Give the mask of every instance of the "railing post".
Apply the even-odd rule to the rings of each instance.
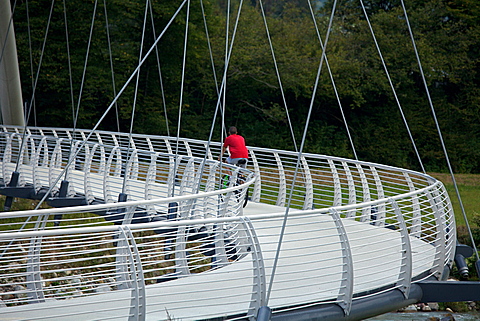
[[[47,139],[44,135],[40,141],[35,151],[34,151],[32,167],[32,174],[33,186],[36,194],[43,187],[41,179],[42,174],[40,172],[39,167],[44,166],[49,163],[48,156],[48,148],[46,140]],[[43,149],[43,160],[41,157]]]
[[[433,264],[435,271],[435,276],[438,280],[442,280],[443,276],[445,260],[446,255],[445,254],[446,249],[445,240],[445,231],[444,229],[446,225],[443,218],[443,212],[442,208],[437,205],[437,196],[433,190],[425,192],[430,203],[435,220],[435,224],[437,233],[436,233],[434,245],[436,250],[435,255],[434,264]]]
[[[252,256],[253,272],[252,289],[252,293],[248,315],[254,315],[258,321],[267,321],[269,320],[260,319],[259,310],[263,307],[265,307],[266,301],[266,279],[264,262],[260,244],[253,226],[249,218],[247,217],[240,217],[242,225],[245,231],[247,238],[251,243],[250,248],[250,253]]]
[[[188,161],[184,170],[180,185],[180,195],[191,192],[191,190],[195,185],[195,173],[194,158],[191,157]],[[178,170],[178,165],[177,168]]]
[[[414,196],[416,197],[412,197],[412,202],[413,212],[412,221],[410,229],[410,235],[417,237],[420,237],[421,233],[421,227],[422,221],[420,213],[420,207],[418,197]],[[415,187],[410,176],[407,172],[403,172],[406,181],[410,191],[415,191]]]
[[[256,180],[254,184],[254,189],[252,195],[252,201],[255,202],[260,202],[261,198],[261,188],[262,184],[261,177],[260,168],[255,154],[253,150],[249,150],[249,154],[252,160],[254,168],[254,172],[256,176]]]
[[[224,264],[228,263],[228,259],[227,254],[225,248],[225,237],[222,224],[216,224],[213,228],[214,235],[215,251],[215,262],[218,264]],[[227,192],[229,193],[219,195],[219,212],[218,217],[224,217],[228,216],[227,211],[232,208],[229,204],[234,193],[235,192]],[[238,171],[233,171],[230,177],[229,187],[232,187],[237,180]]]
[[[401,250],[402,256],[399,276],[397,284],[399,287],[399,289],[407,300],[409,297],[410,290],[412,278],[412,253],[410,241],[410,237],[400,208],[395,200],[389,198],[389,201],[393,208],[400,228],[401,242],[402,249]]]
[[[192,157],[192,153],[189,143],[187,141],[183,141],[185,147],[187,152],[187,155],[190,157]]]
[[[340,289],[344,291],[339,293],[337,299],[346,316],[348,316],[351,310],[353,296],[354,274],[352,255],[347,233],[344,226],[341,218],[336,210],[332,208],[330,211],[338,233],[342,247],[342,256],[344,269],[342,273]]]
[[[304,210],[313,209],[314,206],[313,201],[313,183],[311,174],[309,166],[304,156],[302,156],[301,159],[303,170],[305,177],[305,190],[306,188],[305,195],[305,199],[303,207]]]
[[[277,152],[275,152],[274,155],[277,165],[277,170],[279,177],[279,189],[276,204],[278,206],[285,206],[286,194],[286,182],[285,171],[281,160]]]
[[[88,203],[91,203],[94,199],[95,198],[93,194],[92,188],[91,175],[91,169],[94,155],[99,145],[95,143],[91,150],[86,150],[86,158],[83,169],[84,169],[84,194],[86,199]]]
[[[175,239],[175,243],[173,244],[175,257],[175,273],[178,275],[183,275],[185,276],[190,274],[188,263],[187,250],[187,227],[184,225],[182,225],[177,228]],[[188,220],[188,213],[185,209],[184,201],[177,203],[170,203],[168,213],[173,216],[167,219],[174,219],[175,217],[179,220]]]
[[[136,180],[138,177],[138,153],[136,149],[134,149],[129,156],[130,157],[126,160],[125,173],[124,173],[127,182],[130,180]]]
[[[115,198],[114,197],[113,189],[112,176],[117,177],[121,174],[121,164],[122,160],[121,157],[121,153],[118,146],[115,146],[111,151],[106,164],[105,177],[104,175],[103,187],[104,201],[107,203],[113,203]],[[117,159],[114,165],[114,158],[118,158]],[[128,191],[125,192],[128,193]]]
[[[377,192],[377,196],[376,199],[381,199],[385,198],[384,190],[383,187],[382,182],[378,173],[375,167],[374,166],[370,166],[370,170],[374,178],[376,188]],[[386,208],[384,203],[382,203],[378,205],[377,206],[375,214],[375,220],[374,225],[379,226],[385,226],[385,213]]]
[[[130,175],[130,179],[137,180],[138,178],[139,169],[139,165],[138,150],[136,149],[134,149],[130,157],[131,159],[130,163],[131,163],[130,169],[131,173]]]
[[[211,150],[211,148],[208,148],[207,150],[208,144],[206,143],[202,144],[204,145],[206,153],[207,153],[207,159],[209,160],[213,160],[213,156]]]
[[[176,181],[176,177],[178,170],[179,166],[181,163],[182,159],[182,155],[176,155],[174,156],[169,156],[169,168],[167,182],[167,193],[168,197],[173,196],[174,189],[174,185],[175,187],[177,183]]]
[[[52,195],[56,193],[58,190],[58,186],[54,186],[55,181],[57,180],[58,174],[58,173],[62,167],[63,163],[62,154],[62,143],[64,139],[63,138],[59,138],[56,142],[55,147],[51,155],[50,159],[48,180],[50,184],[48,185],[52,187]],[[55,169],[60,169],[56,172]]]
[[[145,195],[145,199],[152,199],[154,194],[153,194],[155,179],[156,181],[157,167],[157,163],[158,153],[154,152],[150,154],[150,162],[148,167],[147,174],[145,180],[145,186],[144,191]],[[147,211],[147,215],[155,215],[155,209],[154,205],[148,204],[150,205],[146,205]],[[149,141],[148,139],[149,145],[151,145],[150,139]]]
[[[151,141],[150,137],[145,137],[145,139],[148,145],[150,153],[151,152],[155,152],[155,150]]]
[[[342,194],[340,181],[337,169],[334,163],[331,159],[328,159],[328,163],[331,170],[334,186],[334,197],[333,206],[341,206],[342,204]]]
[[[185,276],[191,274],[188,266],[188,262],[186,244],[187,240],[186,235],[187,231],[185,226],[178,227],[174,245],[175,249],[175,270],[176,274]]]
[[[119,230],[121,237],[119,241],[119,244],[124,251],[120,254],[125,257],[124,263],[126,272],[125,274],[128,278],[128,285],[132,288],[131,297],[131,303],[129,317],[128,321],[141,321],[145,320],[146,314],[146,296],[144,275],[140,257],[133,234],[128,226],[120,226]]]
[[[348,186],[349,196],[348,204],[355,204],[356,202],[356,194],[355,185],[352,173],[349,166],[348,166],[347,162],[342,162],[342,163],[347,179]],[[346,218],[351,217],[355,215],[355,210],[348,210],[346,214]]]
[[[369,184],[364,171],[363,167],[359,164],[357,162],[356,166],[361,180],[362,185],[363,197],[363,201],[366,202],[371,201]],[[364,207],[360,220],[362,222],[370,221],[371,219],[371,207]]]
[[[27,295],[30,303],[40,303],[45,301],[42,283],[40,268],[40,257],[42,238],[40,237],[33,237],[30,242],[28,254],[27,268],[26,279],[26,285],[28,290]]]
[[[128,260],[128,254],[127,250],[129,247],[128,241],[124,238],[120,238],[116,243],[116,271],[118,286],[119,289],[127,289],[131,287],[129,273],[129,269],[127,264]],[[120,208],[119,207],[118,212],[122,211],[122,214],[125,213],[122,221],[120,226],[119,233],[124,236],[124,230],[120,227],[124,224],[130,224],[136,207],[128,207],[127,211],[123,212],[124,209]],[[126,194],[122,194],[118,198],[126,197]]]
[[[7,167],[11,161],[12,155],[12,135],[5,134],[7,135],[6,140],[6,145],[3,152],[2,165],[2,176],[4,180],[4,184],[8,186],[9,182],[10,177],[7,173],[8,171]]]

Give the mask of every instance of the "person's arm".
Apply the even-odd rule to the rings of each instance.
[[[223,144],[221,151],[221,153],[218,159],[220,161],[222,158],[225,152],[227,147],[224,145]]]

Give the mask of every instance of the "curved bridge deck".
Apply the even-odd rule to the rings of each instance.
[[[455,224],[450,202],[443,185],[428,175],[386,166],[306,153],[298,159],[300,180],[291,185],[297,159],[296,153],[250,147],[252,157],[248,171],[222,166],[214,160],[220,146],[193,140],[183,140],[174,149],[174,138],[133,135],[128,150],[128,136],[116,133],[96,132],[84,146],[66,129],[30,128],[24,135],[15,127],[4,127],[2,164],[3,194],[11,197],[27,189],[31,199],[43,198],[49,185],[56,184],[46,197],[50,204],[83,200],[84,206],[0,213],[0,258],[3,308],[0,319],[47,320],[162,320],[167,318],[186,320],[225,318],[230,319],[256,318],[259,309],[268,304],[275,315],[313,305],[336,304],[348,315],[355,301],[397,288],[407,300],[414,282],[433,276],[441,279],[446,265],[451,265],[455,240]],[[268,303],[267,296],[272,270],[285,213],[285,205],[290,191],[293,196]],[[232,175],[227,188],[221,188],[219,182],[225,173]],[[20,173],[17,183],[11,184],[11,171]],[[243,208],[246,191],[251,195],[247,206]],[[81,130],[77,135],[86,138],[90,132]],[[68,150],[76,152],[75,162],[69,162],[72,154]],[[117,201],[120,193],[127,195],[123,202]]]

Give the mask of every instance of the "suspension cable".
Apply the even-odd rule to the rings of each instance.
[[[49,195],[53,188],[59,181],[64,174],[66,170],[71,164],[83,146],[88,142],[91,137],[97,130],[100,125],[110,111],[138,72],[140,68],[154,49],[165,33],[170,26],[178,15],[181,10],[187,1],[188,0],[183,0],[163,30],[155,41],[152,45],[139,64],[132,73],[119,91],[117,95],[113,100],[99,119],[88,135],[83,139],[80,145],[69,160],[65,167],[59,174],[52,185],[50,186],[48,190],[36,206],[35,210],[39,209],[41,205],[46,199]]]
[[[206,15],[204,7],[203,0],[200,0],[200,2],[202,13],[207,42],[212,70],[214,79],[215,87],[218,96],[219,94],[220,96],[220,91],[215,67],[213,55],[213,50],[212,50],[210,38],[208,28],[206,17]],[[225,129],[221,132],[226,134],[226,129],[224,128]],[[223,116],[223,109],[221,109],[221,112]],[[222,139],[223,141],[223,137],[222,135]]]
[[[55,0],[52,0],[48,19],[43,42],[42,47],[41,53],[35,78],[35,82],[32,90],[32,94],[31,98],[29,102],[30,105],[31,106],[35,98],[36,89],[38,82],[40,71],[42,64],[43,59],[50,25],[52,17]],[[32,108],[30,107],[26,119],[23,131],[21,145],[19,150],[23,150],[24,143],[25,139],[27,126]],[[19,167],[19,157],[16,162],[15,168],[15,172],[17,172]]]
[[[13,23],[13,17],[15,10],[17,1],[15,1],[13,6],[12,11],[10,14],[9,24],[8,25],[6,34],[3,45],[2,46],[2,50],[0,56],[0,63],[2,62],[5,50],[8,37],[10,33],[11,28]]]
[[[337,101],[338,102],[343,121],[346,129],[348,138],[354,155],[355,159],[358,160],[358,156],[357,155],[355,146],[349,128],[340,98],[334,78],[327,57],[325,57],[325,61],[332,84]],[[312,6],[310,1],[308,1],[310,11],[317,35],[320,45],[321,49],[324,50],[323,46],[323,42],[321,38],[318,26]]]
[[[140,68],[139,71],[136,75],[136,81],[134,95],[134,99],[132,109],[130,127],[128,136],[127,159],[126,157],[125,171],[123,179],[122,188],[122,194],[125,194],[126,189],[126,185],[128,173],[127,172],[128,168],[127,167],[127,163],[131,155],[132,137],[137,100],[140,75]],[[144,41],[146,29],[146,25],[148,13],[149,5],[149,0],[146,0],[144,15],[142,35],[141,39],[139,57],[139,65],[142,58]]]
[[[200,0],[200,2],[202,13],[207,42],[212,70],[214,79],[215,87],[218,96],[219,94],[220,96],[220,91],[218,83],[217,75],[215,65],[214,63],[213,52],[211,45],[210,37],[207,24],[206,15],[204,7],[203,0]],[[226,136],[227,134],[226,129],[225,127],[222,131]],[[220,111],[223,115],[224,111],[222,108]],[[223,136],[221,137],[222,141],[223,141]],[[222,119],[224,118],[222,115]]]
[[[75,115],[75,106],[73,88],[72,70],[71,65],[71,60],[69,40],[68,23],[67,17],[66,2],[67,1],[63,0],[63,13],[65,28],[65,33],[67,53],[67,57],[69,74],[70,96],[71,100],[72,114],[72,119],[74,122],[74,129],[72,133],[72,140],[70,141],[69,152],[69,158],[72,152],[73,146],[73,141],[75,138],[76,116]],[[68,174],[68,167],[65,173],[65,180],[67,180]]]
[[[89,39],[87,44],[87,48],[81,82],[80,87],[75,114],[74,113],[73,120],[72,141],[70,142],[69,157],[72,157],[73,143],[74,138],[75,140],[76,134],[77,124],[80,107],[86,77],[86,73],[88,62],[93,33],[96,13],[97,11],[98,0],[95,0],[93,13],[92,14],[91,24],[90,26]],[[65,181],[68,176],[68,171],[69,167],[66,167],[65,176]]]
[[[158,71],[160,88],[161,90],[163,107],[166,126],[167,136],[170,136],[170,132],[169,128],[166,101],[163,82],[160,59],[158,48],[158,46],[155,46],[155,50],[157,63],[157,67]],[[153,10],[151,0],[149,3],[152,29],[154,38],[156,39],[156,32],[155,28]]]
[[[32,96],[30,101],[30,105],[28,109],[28,112],[26,116],[25,124],[23,130],[21,144],[19,150],[23,150],[27,128],[31,110],[32,110],[32,105],[34,101],[37,84],[45,50],[46,42],[48,35],[50,24],[52,17],[54,5],[54,0],[52,0],[48,19],[43,43],[40,57],[36,75],[34,79],[34,84],[32,90]],[[20,157],[19,157],[16,162],[15,168],[14,172],[18,172]],[[30,220],[30,216],[23,224],[20,229],[21,231],[27,225]],[[53,186],[50,186],[48,193],[44,196],[44,200],[48,194],[53,188]],[[39,202],[35,209],[39,208],[42,202]],[[62,173],[57,177],[57,183],[62,174]],[[13,18],[13,12],[10,20],[11,22]],[[3,56],[3,50],[2,53]]]
[[[426,173],[423,163],[417,148],[413,137],[409,127],[408,123],[404,114],[403,109],[399,100],[388,70],[378,43],[371,24],[367,13],[364,4],[363,0],[360,0],[363,12],[373,39],[385,72],[390,86],[405,126],[416,155],[421,168],[423,173]]]
[[[271,38],[268,26],[266,17],[263,6],[263,1],[259,1],[260,6],[263,19],[267,36],[272,57],[274,64],[276,74],[279,85],[287,119],[293,142],[294,146],[296,152],[298,152],[298,148],[289,113],[285,95],[280,75],[276,58]]]
[[[181,120],[183,100],[183,94],[185,77],[186,61],[188,37],[188,30],[190,10],[190,0],[188,0],[186,18],[185,35],[184,44],[184,48],[182,66],[182,73],[180,91],[180,96],[177,126],[176,146],[175,153],[175,159],[173,171],[174,175],[176,173],[178,165],[178,155],[180,139]],[[172,197],[174,196],[175,190],[175,183],[172,186]]]
[[[451,176],[454,187],[465,223],[478,261],[479,259],[479,255],[471,229],[468,220],[461,196],[458,187],[453,171],[443,137],[437,117],[436,113],[427,83],[416,44],[414,38],[413,32],[411,28],[405,5],[403,0],[401,2],[406,22],[409,32],[415,54],[425,90],[429,104],[436,127],[437,131],[441,144],[446,160],[447,165]],[[476,272],[480,274],[480,270]]]
[[[288,219],[289,211],[293,196],[293,191],[296,183],[304,146],[312,112],[321,72],[324,60],[325,60],[327,46],[332,27],[333,20],[337,3],[337,0],[335,0],[333,5],[328,27],[324,45],[316,77],[306,121],[299,151],[298,152],[297,160],[294,174],[289,194],[281,229],[278,242],[277,243],[277,247],[267,291],[265,305],[268,306],[268,304],[278,264],[280,252],[282,245]]]
[[[205,11],[204,7],[203,0],[200,0],[200,2],[202,14],[206,35],[207,43],[209,51],[210,60],[212,67],[212,69],[217,95],[219,95],[219,90],[214,61],[210,38],[207,24]]]
[[[222,129],[221,142],[223,145],[223,133],[226,132],[224,116],[225,118],[225,97],[226,89],[227,73],[231,58],[232,51],[238,28],[238,26],[242,8],[243,8],[243,0],[241,0],[238,7],[237,14],[231,40],[229,43],[228,35],[228,31],[226,38],[226,54],[225,63],[220,90],[221,95],[219,95],[219,99],[217,101],[217,109],[222,106],[220,110],[222,113],[222,107],[223,108],[222,119]],[[213,135],[214,125],[216,118],[217,112],[215,112],[209,137],[207,144],[207,151],[209,149]],[[228,9],[227,14],[227,26],[228,22],[230,13]],[[228,1],[228,8],[230,7],[230,1]],[[222,162],[219,164],[222,165]],[[223,106],[222,105],[223,100]]]
[[[222,100],[221,113],[221,131],[220,140],[221,144],[220,151],[220,157],[223,157],[222,153],[224,141],[224,132],[226,138],[228,135],[225,124],[226,100],[226,89],[227,81],[226,72],[228,64],[229,56],[228,58],[229,46],[229,30],[231,2],[230,0],[227,1],[226,23],[225,34],[226,32],[225,39],[225,48],[224,71],[224,76],[222,80],[222,85],[223,89],[221,93]],[[220,159],[220,172],[222,165],[223,161],[224,160]],[[219,177],[219,184],[221,184],[221,177]]]
[[[106,0],[104,0],[104,8],[105,20],[106,28],[107,40],[109,55],[111,73],[112,83],[113,95],[116,96],[116,85],[114,68],[113,61],[113,56],[111,46],[110,30],[110,26],[108,18],[108,13]],[[118,102],[115,102],[115,108],[117,127],[117,131],[120,132],[120,126],[119,115]]]
[[[232,34],[232,37],[227,54],[226,55],[225,66],[223,71],[222,80],[220,87],[220,93],[223,93],[225,90],[227,73],[230,62],[231,56],[233,50],[233,46],[237,32],[240,17],[243,6],[243,0],[241,0],[238,8],[236,20]],[[215,125],[219,110],[221,111],[221,106],[223,95],[219,94],[217,101],[216,106],[212,120],[209,135],[205,149],[206,151],[201,167],[200,172],[203,176],[204,169],[204,165],[206,160],[207,154],[210,149],[211,143],[212,142]],[[220,171],[221,173],[223,163],[224,162],[220,161]],[[200,188],[200,180],[196,190],[198,192]],[[219,183],[221,185],[221,177]],[[223,143],[223,136],[222,137],[222,145]],[[222,126],[224,123],[222,120]],[[221,133],[223,134],[223,129]],[[228,42],[228,39],[225,40]]]
[[[77,123],[82,95],[86,77],[86,73],[88,62],[93,33],[96,13],[97,10],[98,0],[95,0],[93,14],[92,12],[92,17],[89,35],[89,39],[87,44],[87,48],[82,76],[79,94],[77,102],[76,113],[73,120],[74,120],[74,124],[73,133],[75,134],[76,127]]]
[[[72,70],[71,63],[71,58],[69,40],[69,35],[66,5],[66,1],[64,0],[63,1],[63,11],[64,15],[65,31],[66,42],[67,56],[69,75],[70,94],[72,111],[72,119],[75,119],[75,106],[73,88]],[[73,143],[72,141],[71,144]]]
[[[32,42],[31,35],[30,20],[29,11],[28,0],[26,0],[26,7],[27,23],[28,39],[29,49],[30,69],[30,73],[32,89],[34,86],[34,72],[33,63]],[[36,105],[35,101],[33,101],[31,107],[29,107],[33,109],[34,122],[34,126],[37,127],[36,109]],[[27,124],[27,119],[25,121]]]

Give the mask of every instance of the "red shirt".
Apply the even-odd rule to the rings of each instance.
[[[248,151],[246,147],[244,138],[242,136],[235,134],[231,134],[233,135],[230,135],[226,138],[223,146],[229,148],[230,156],[230,158],[248,158]]]

